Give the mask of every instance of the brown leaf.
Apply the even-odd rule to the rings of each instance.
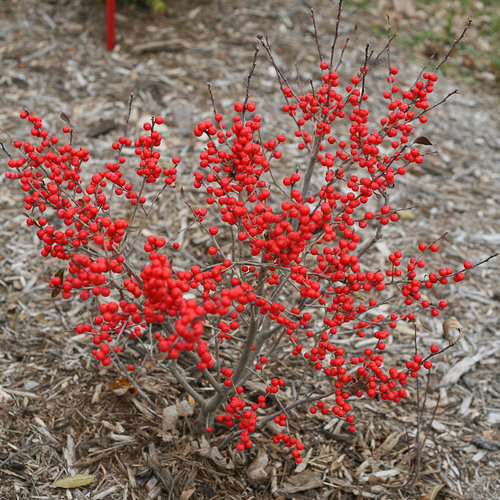
[[[269,457],[264,449],[259,449],[257,456],[253,462],[249,466],[246,471],[248,479],[252,482],[257,482],[267,480],[269,473],[265,470],[269,463]]]
[[[197,452],[202,456],[211,460],[218,466],[224,469],[230,470],[234,469],[234,465],[233,461],[229,458],[223,457],[221,453],[216,446],[211,446],[209,442],[204,435],[201,438],[201,442],[198,447]]]
[[[60,118],[64,121],[71,127],[72,127],[72,125],[70,119],[66,113],[62,112],[61,111]]]
[[[193,487],[192,489],[186,490],[184,490],[181,494],[181,500],[189,500],[196,490]]]
[[[451,342],[456,342],[463,338],[463,334],[461,330],[464,326],[454,317],[450,317],[443,322],[443,334],[445,338]],[[459,333],[459,336],[455,338],[455,336],[448,332],[453,329],[457,329]]]
[[[132,382],[126,377],[118,377],[110,383],[110,387],[113,393],[118,396],[125,396],[123,395],[135,396],[137,393],[137,389],[132,386]]]
[[[432,143],[427,137],[423,136],[419,136],[414,140],[414,144],[431,145],[432,145]]]
[[[428,498],[430,500],[435,500],[439,493],[442,488],[446,486],[446,483],[442,483],[440,484],[435,486],[429,491]]]
[[[53,299],[57,297],[61,292],[62,290],[62,286],[57,286],[53,288],[52,289],[51,294],[51,298]],[[62,283],[64,281],[64,277],[65,269],[64,267],[56,271],[56,272],[53,277],[59,277],[61,280]]]

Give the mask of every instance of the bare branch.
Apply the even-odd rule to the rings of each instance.
[[[339,34],[339,28],[341,16],[342,6],[342,0],[339,0],[339,4],[338,8],[336,21],[334,38],[331,47],[329,67],[332,68],[334,55],[336,44]],[[339,66],[343,55],[345,47],[349,38],[347,38],[347,40],[343,50],[342,51],[341,56],[339,62]]]
[[[315,19],[314,15],[314,11],[312,8],[310,11],[310,15],[312,20],[314,31],[314,38],[318,52],[320,62],[324,61],[323,60],[323,57],[321,51],[321,49],[318,37],[318,33]]]
[[[212,89],[210,82],[207,82],[207,86],[209,94],[211,101],[214,114],[215,116],[217,113],[217,111],[215,101],[213,94]]]
[[[350,40],[350,37],[347,37],[347,38],[341,52],[340,58],[335,68],[335,71],[337,71],[340,66],[342,62],[344,53],[347,47]],[[355,25],[354,30],[355,32],[357,29],[357,25]]]
[[[252,76],[256,67],[257,62],[257,58],[259,50],[259,46],[256,42],[255,47],[255,49],[253,59],[252,66],[248,75],[247,80],[246,94],[245,99],[243,105],[243,109],[241,117],[242,122],[244,122],[244,118],[246,110],[246,108],[249,98],[250,87],[251,81]]]
[[[462,39],[472,23],[472,19],[469,18],[461,34],[454,42],[448,52],[438,65],[435,67],[434,72],[437,72],[442,65],[446,62],[451,55],[457,45]]]

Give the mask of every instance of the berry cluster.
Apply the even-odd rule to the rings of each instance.
[[[31,124],[31,134],[37,143],[14,141],[20,157],[9,156],[7,177],[18,181],[23,191],[27,221],[43,245],[41,255],[67,262],[66,269],[49,280],[53,293],[97,302],[98,308],[89,321],[76,326],[76,332],[92,336],[94,357],[105,366],[126,346],[127,339],[140,340],[153,324],[158,347],[172,360],[192,362],[193,357],[215,391],[208,401],[199,396],[201,421],[208,431],[219,407],[226,412],[215,417],[216,423],[239,429],[238,451],[249,447],[270,398],[274,400],[286,381],[272,373],[272,360],[285,355],[305,360],[315,377],[326,377],[332,391],[315,394],[310,414],[332,415],[345,421],[354,433],[353,399],[364,397],[397,403],[407,397],[407,380],[432,367],[430,358],[443,351],[434,344],[426,357],[416,352],[410,360],[385,360],[386,342],[399,323],[413,321],[418,311],[437,316],[448,306],[444,300],[434,301],[426,295],[434,288],[463,280],[472,263],[465,262],[462,269],[443,268],[426,273],[427,256],[440,249],[436,241],[419,243],[417,256],[404,258],[402,249],[394,249],[384,269],[374,268],[368,253],[381,227],[398,222],[398,211],[388,202],[388,193],[409,168],[423,163],[423,155],[411,139],[414,122],[427,123],[428,98],[438,77],[427,71],[411,90],[401,91],[396,83],[397,67],[389,68],[386,115],[371,127],[364,82],[370,70],[365,66],[342,88],[339,74],[322,61],[320,88],[299,96],[288,86],[283,86],[284,111],[297,126],[291,138],[282,133],[262,141],[261,122],[254,102],[235,102],[231,124],[226,126],[221,113],[196,125],[194,135],[207,141],[194,177],[194,189],[202,194],[200,203],[191,210],[196,222],[208,233],[211,242],[203,262],[188,269],[175,268],[172,257],[181,246],[160,236],[148,236],[142,247],[149,262],[136,258],[130,235],[139,206],[148,207],[148,190],[162,178],[162,187],[175,188],[179,157],[173,157],[168,167],[160,165],[161,117],[154,117],[137,140],[121,137],[111,145],[118,157],[84,183],[81,165],[89,160],[89,151],[60,143],[43,128],[41,119],[23,110],[20,116]],[[298,150],[306,156],[305,171],[289,172],[281,163],[283,142],[296,139]],[[243,398],[245,380],[254,375],[266,382],[267,390],[252,403]],[[222,384],[211,374],[221,345],[235,353],[234,365],[221,368]],[[303,444],[288,432],[274,435],[274,443],[284,442],[298,463]],[[122,148],[133,148],[138,161],[133,180],[126,177]],[[289,412],[285,406],[273,419],[278,426],[289,428]],[[126,218],[113,216],[113,208],[122,198],[130,213]],[[356,353],[355,339],[372,338],[372,345]],[[312,173],[321,184],[315,191],[311,188]],[[352,346],[340,345],[335,339],[352,340]],[[390,304],[393,310],[382,314],[379,307]],[[63,133],[72,136],[71,126],[64,126]],[[283,334],[289,348],[277,342]],[[401,309],[394,306],[399,296]]]

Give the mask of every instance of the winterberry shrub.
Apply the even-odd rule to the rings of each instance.
[[[386,226],[398,223],[398,209],[390,203],[390,193],[410,168],[419,168],[425,157],[420,147],[430,143],[424,136],[413,137],[414,124],[425,125],[432,107],[429,101],[439,76],[433,71],[424,71],[411,88],[403,89],[397,84],[398,68],[389,64],[387,71],[386,113],[372,121],[367,90],[375,59],[368,52],[357,74],[343,76],[334,65],[334,42],[328,60],[320,56],[318,65],[319,81],[306,92],[297,92],[276,64],[267,40],[259,38],[249,84],[260,48],[265,50],[277,75],[285,103],[281,111],[289,116],[291,127],[286,133],[264,130],[256,104],[247,98],[234,104],[234,113],[227,120],[214,109],[213,119],[198,122],[193,134],[205,141],[189,198],[176,180],[180,157],[160,161],[160,115],[144,125],[143,135],[133,140],[125,134],[110,146],[117,156],[85,181],[81,171],[91,152],[73,145],[72,126],[67,117],[62,132],[70,140],[62,141],[43,127],[41,118],[23,109],[19,116],[29,124],[32,140],[16,140],[2,149],[9,156],[6,177],[20,184],[28,223],[42,244],[41,256],[62,261],[65,266],[49,280],[53,296],[94,303],[90,315],[75,326],[76,333],[90,336],[94,359],[106,367],[131,343],[152,338],[178,383],[197,401],[199,424],[208,431],[226,429],[240,451],[253,446],[254,433],[272,421],[283,430],[274,434],[273,443],[284,443],[297,463],[304,447],[289,422],[290,409],[303,406],[313,414],[336,416],[354,433],[358,397],[397,404],[409,397],[408,381],[432,369],[432,358],[451,346],[433,345],[427,353],[416,349],[408,360],[390,355],[388,339],[400,323],[415,323],[416,315],[440,316],[446,309],[446,301],[433,299],[432,290],[463,280],[474,264],[433,269],[430,257],[439,250],[438,238],[430,236],[407,255],[404,249],[394,248],[381,269],[374,262],[375,244]],[[203,262],[181,269],[174,258],[185,249],[176,240],[161,234],[150,235],[141,242],[137,232],[153,209],[158,195],[169,196],[178,189],[194,220],[210,241]],[[275,371],[283,358],[301,368],[303,385],[317,388],[284,406],[279,393],[291,382]],[[290,172],[284,162],[285,142],[296,143],[302,166]],[[125,170],[124,148],[132,148],[136,158],[135,170]],[[196,365],[202,388],[190,383],[184,368]],[[250,398],[248,385],[258,381],[263,392]],[[278,402],[278,412],[268,406]]]

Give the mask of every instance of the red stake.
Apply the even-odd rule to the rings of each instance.
[[[115,46],[115,0],[107,0],[106,7],[106,13],[107,35],[107,49],[112,51]]]

